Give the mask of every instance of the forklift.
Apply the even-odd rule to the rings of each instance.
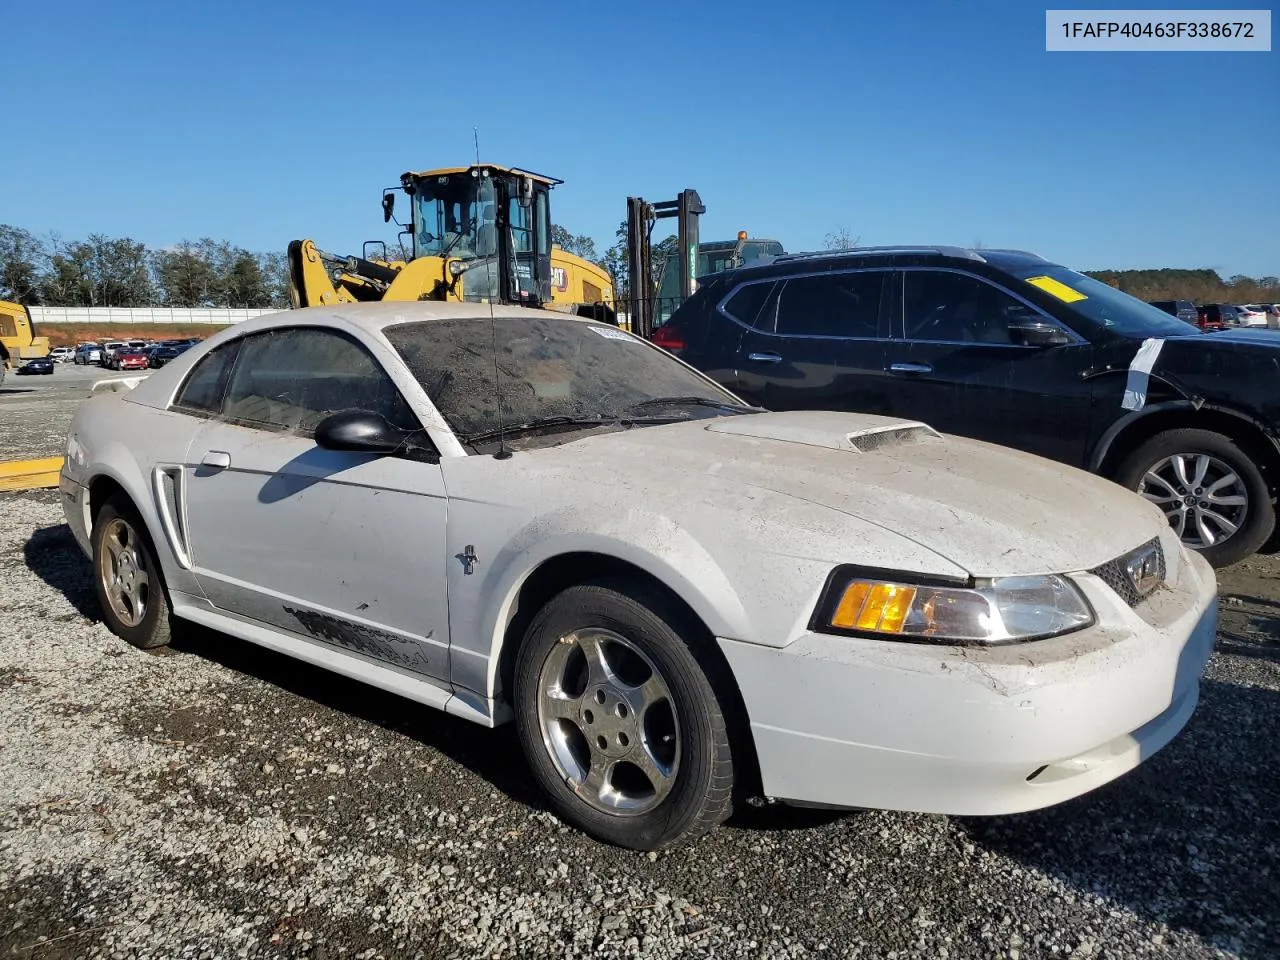
[[[706,209],[695,189],[687,188],[679,193],[675,199],[651,203],[639,197],[627,197],[627,254],[630,283],[626,304],[631,332],[647,339],[651,336],[659,320],[696,291],[699,247],[699,219]],[[667,309],[659,304],[652,260],[652,232],[658,220],[677,218],[677,235],[676,276],[678,280],[674,303]]]

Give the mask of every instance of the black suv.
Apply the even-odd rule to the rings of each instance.
[[[1159,300],[1150,302],[1150,304],[1179,319],[1194,326],[1198,326],[1199,313],[1196,307],[1190,300]]]
[[[1237,561],[1262,547],[1276,526],[1274,500],[1280,477],[1280,392],[1274,387],[1280,363],[1280,333],[1240,329],[1209,335],[1115,288],[1025,252],[913,246],[791,256],[707,278],[652,339],[748,400],[769,409],[831,409],[877,413],[925,421],[939,430],[1007,445],[1106,475],[1158,503],[1185,543],[1219,567]]]

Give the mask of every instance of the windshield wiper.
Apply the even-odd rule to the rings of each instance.
[[[761,408],[754,407],[726,400],[717,400],[712,398],[699,396],[673,396],[652,398],[634,404],[632,409],[640,409],[651,406],[698,405],[730,410],[754,411]]]
[[[464,441],[468,443],[478,443],[497,439],[505,435],[516,435],[559,426],[593,426],[606,425],[617,421],[615,419],[596,417],[548,416],[511,424],[464,436]]]
[[[668,416],[648,417],[637,417],[613,414],[605,416],[588,417],[568,416],[549,416],[507,425],[468,435],[461,438],[465,443],[472,444],[481,443],[495,440],[501,437],[536,432],[543,429],[565,426],[606,426],[617,425],[628,427],[635,425],[660,424],[670,423],[685,418]]]

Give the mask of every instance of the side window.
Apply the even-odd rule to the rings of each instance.
[[[308,433],[330,413],[351,408],[379,412],[393,425],[405,431],[417,431],[421,428],[394,384],[370,354],[358,344],[335,332],[315,329],[289,328],[246,337],[231,375],[223,410],[225,417],[253,426]]]
[[[1043,319],[1032,308],[981,279],[967,274],[938,271],[906,271],[903,276],[903,319],[905,338],[911,340],[1014,344],[1009,332],[1009,323],[1020,318]]]
[[[783,282],[777,300],[776,332],[780,335],[874,338],[879,335],[879,316],[881,293],[887,271],[863,271],[791,278]]]
[[[770,296],[777,283],[770,282],[748,283],[740,288],[725,302],[724,311],[741,323],[770,333],[774,332],[776,313],[776,302]]]
[[[241,343],[239,339],[211,351],[197,363],[176,398],[174,406],[192,412],[215,416],[220,414],[228,380]]]

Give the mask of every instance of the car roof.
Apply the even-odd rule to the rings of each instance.
[[[856,247],[839,251],[818,251],[784,254],[720,273],[718,277],[757,275],[763,276],[770,270],[791,265],[804,265],[872,263],[879,259],[934,257],[941,262],[954,263],[988,264],[1006,270],[1043,264],[1050,265],[1050,261],[1032,252],[1010,249],[971,248],[948,245],[890,245],[870,247]]]
[[[285,325],[328,324],[349,325],[371,333],[377,333],[388,327],[406,323],[467,320],[486,321],[491,318],[536,317],[559,319],[569,322],[593,322],[590,318],[577,316],[563,312],[498,304],[445,302],[440,301],[380,302],[342,304],[281,310],[236,323],[223,331],[250,332]],[[218,340],[227,339],[219,334]]]

